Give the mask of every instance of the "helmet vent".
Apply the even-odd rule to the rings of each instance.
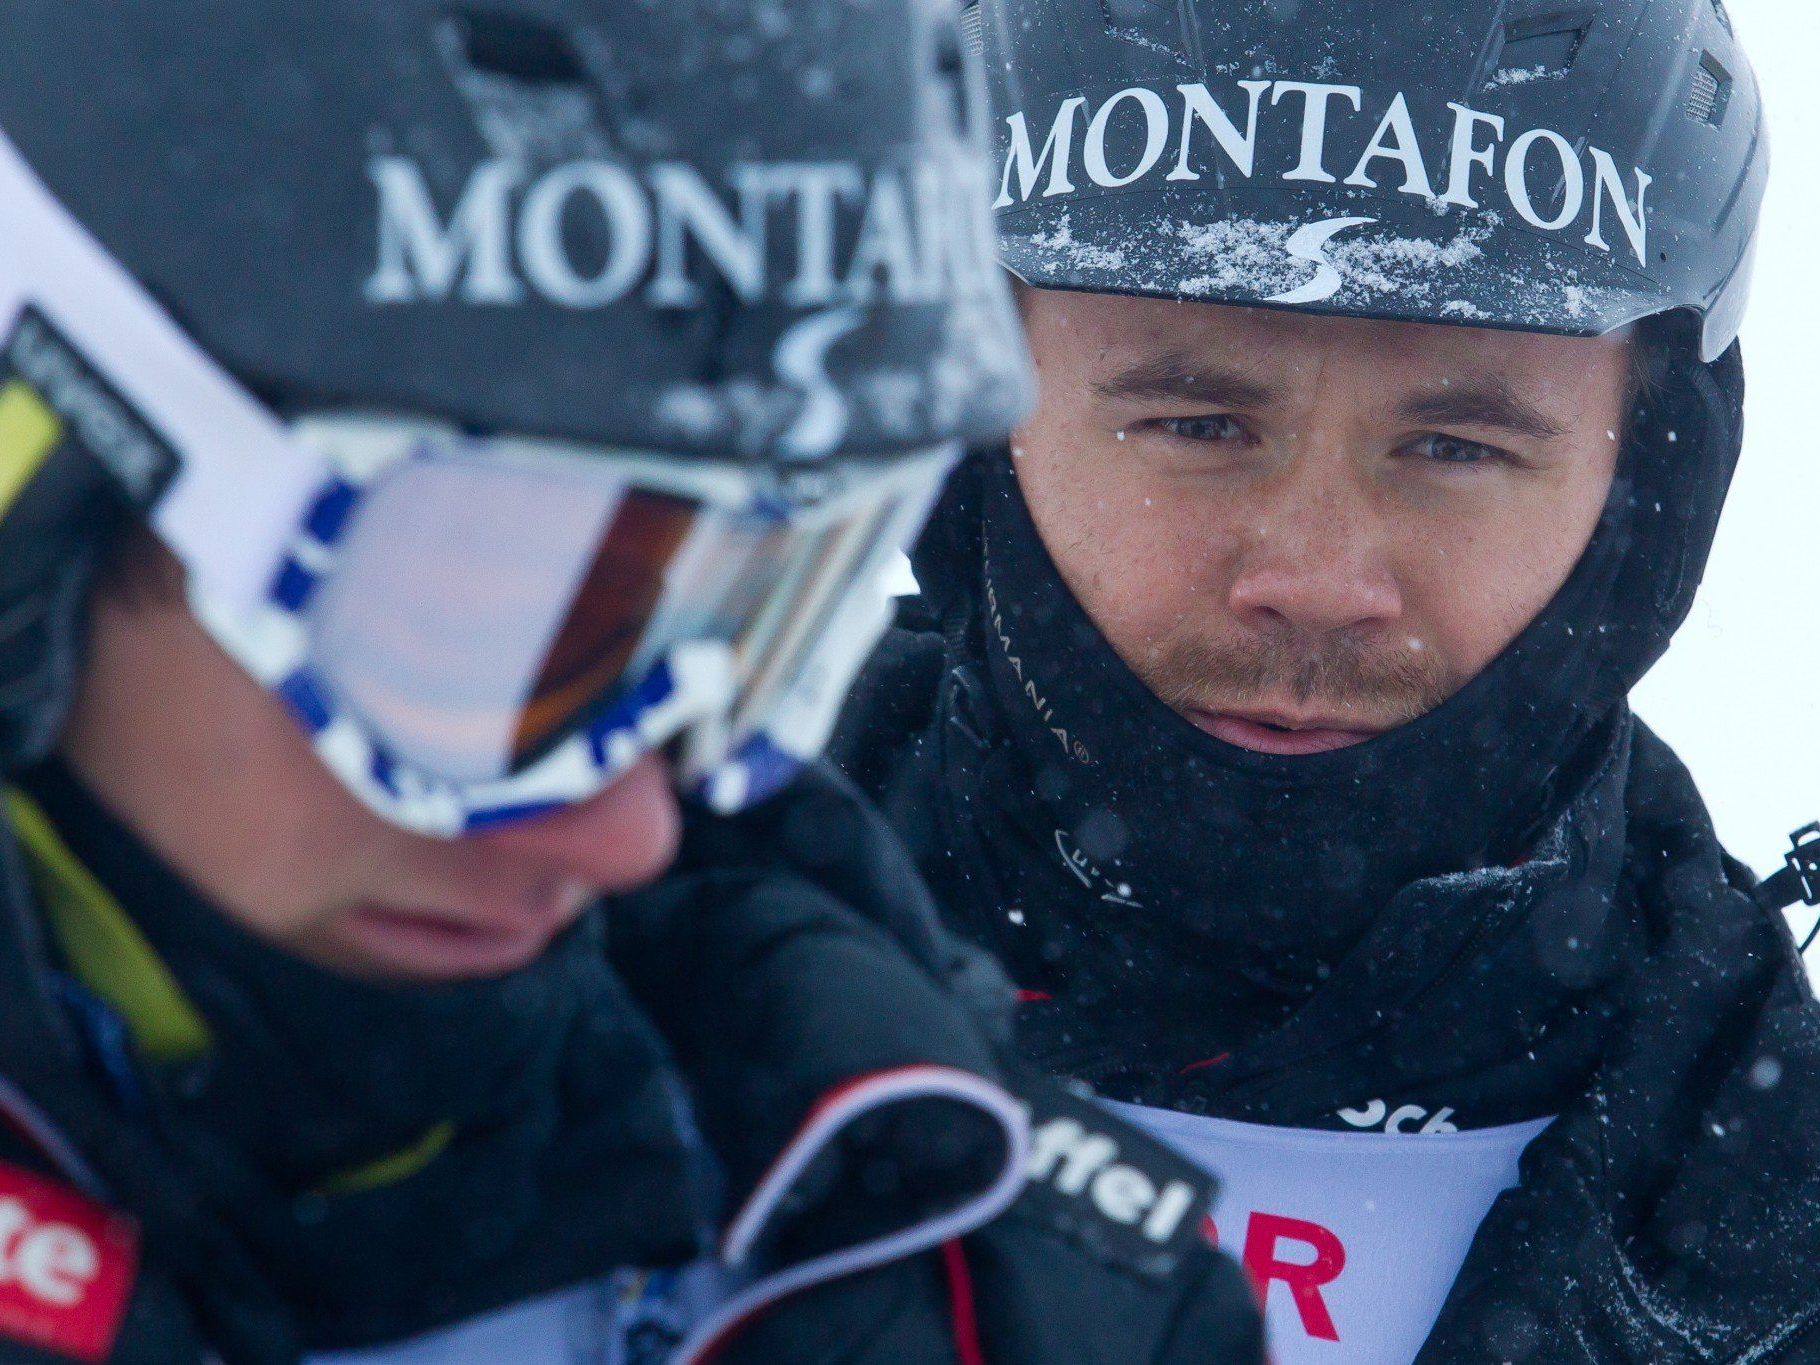
[[[1561,76],[1571,69],[1592,25],[1591,15],[1582,9],[1533,15],[1507,22],[1490,84],[1502,86]]]
[[[512,15],[478,11],[456,11],[437,26],[435,37],[446,67],[492,154],[502,158],[542,161],[591,158],[606,154],[613,140],[607,136],[596,89],[567,33],[553,26]]]
[[[452,15],[452,25],[459,38],[465,64],[474,72],[506,78],[525,85],[586,85],[588,76],[567,34],[555,26],[517,15],[478,11],[461,11]]]
[[[962,11],[959,22],[962,37],[969,51],[977,58],[984,58],[984,45],[983,18],[980,4],[976,0]]]
[[[1688,117],[1715,127],[1722,125],[1732,88],[1732,79],[1722,65],[1709,53],[1703,53],[1694,71],[1686,107]]]

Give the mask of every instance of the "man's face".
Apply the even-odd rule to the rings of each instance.
[[[600,894],[629,890],[660,877],[674,857],[679,835],[678,807],[662,760],[648,757],[593,800],[525,824],[451,842],[406,833],[373,816],[322,767],[284,707],[224,655],[185,609],[173,561],[160,564],[173,581],[143,601],[98,594],[87,668],[61,751],[87,787],[183,877],[243,926],[302,957],[361,977],[443,982],[498,975],[529,963]]]
[[[1361,320],[1096,294],[1029,291],[1024,302],[1041,389],[1039,410],[1014,439],[1014,466],[1037,527],[1069,587],[1127,664],[1185,718],[1222,740],[1263,753],[1306,754],[1357,743],[1434,708],[1490,663],[1556,593],[1587,545],[1608,496],[1631,387],[1631,342]]]

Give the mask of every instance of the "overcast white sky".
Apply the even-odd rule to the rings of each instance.
[[[1744,454],[1700,596],[1674,647],[1635,694],[1637,711],[1672,744],[1691,768],[1730,850],[1763,873],[1780,865],[1788,831],[1820,818],[1820,425],[1820,109],[1813,98],[1820,23],[1813,0],[1727,0],[1735,25],[1764,86],[1772,148],[1772,167],[1753,293],[1743,337],[1748,389]]]

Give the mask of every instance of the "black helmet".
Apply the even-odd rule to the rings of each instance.
[[[1366,4],[1343,0],[982,0],[969,23],[983,45],[997,115],[998,203],[1006,264],[1032,285],[1262,305],[1380,318],[1596,335],[1652,315],[1685,308],[1700,317],[1702,358],[1716,359],[1737,335],[1768,164],[1758,86],[1719,0],[1467,0],[1454,4]]]
[[[940,0],[881,0],[772,9],[708,0],[647,5],[595,0],[402,0],[289,5],[241,0],[131,0],[99,9],[21,0],[0,15],[11,70],[0,86],[0,129],[60,201],[224,369],[281,407],[358,406],[423,413],[486,429],[717,455],[794,455],[815,442],[790,428],[815,401],[777,350],[794,325],[837,306],[861,310],[826,360],[828,378],[849,409],[835,445],[842,451],[892,451],[995,434],[1023,401],[1020,359],[1004,299],[982,278],[992,257],[990,229],[973,210],[978,187],[958,33]]]
[[[996,262],[977,128],[978,83],[945,0],[815,0],[782,8],[698,0],[639,6],[600,0],[325,0],[302,9],[265,0],[131,0],[99,8],[20,0],[0,8],[0,38],[11,58],[0,101],[0,757],[14,762],[49,741],[66,698],[74,611],[105,505],[134,505],[187,567],[192,608],[222,646],[289,704],[330,766],[376,809],[413,827],[448,834],[586,796],[642,751],[688,730],[691,769],[726,806],[755,798],[815,748],[882,611],[875,575],[922,514],[958,444],[1000,435],[1028,398],[1026,364]],[[475,573],[505,563],[525,598],[490,622],[461,596]]]

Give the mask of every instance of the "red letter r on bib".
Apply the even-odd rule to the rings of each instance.
[[[1345,1249],[1337,1236],[1325,1227],[1309,1221],[1254,1211],[1248,1224],[1242,1262],[1261,1299],[1267,1300],[1270,1280],[1279,1280],[1289,1288],[1306,1332],[1314,1338],[1337,1342],[1340,1338],[1319,1289],[1339,1276],[1345,1265]],[[1313,1261],[1292,1261],[1278,1258],[1277,1243],[1284,1239],[1308,1245],[1314,1252]]]

